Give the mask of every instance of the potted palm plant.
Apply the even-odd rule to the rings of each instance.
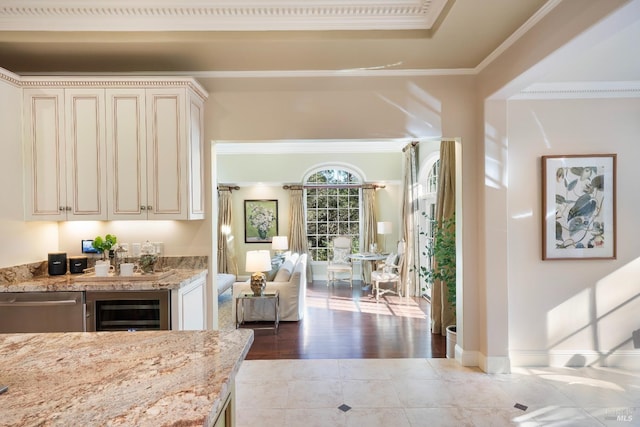
[[[455,352],[456,336],[455,314],[456,312],[456,248],[455,215],[442,220],[440,226],[433,227],[434,229],[432,238],[427,239],[426,251],[422,254],[432,261],[430,266],[420,266],[419,272],[419,276],[423,278],[428,285],[433,285],[436,280],[441,281],[445,286],[447,295],[447,299],[453,312],[454,320],[453,324],[447,326],[447,357],[454,357]],[[420,232],[421,235],[426,235],[426,232]],[[423,212],[423,216],[428,216]]]

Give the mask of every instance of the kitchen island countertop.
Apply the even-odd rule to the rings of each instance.
[[[141,426],[180,425],[187,426],[212,425],[231,391],[235,376],[253,341],[253,332],[247,329],[229,331],[165,331],[24,334],[0,334],[0,382],[10,389],[0,396],[1,417],[0,425],[106,425]]]
[[[175,290],[187,285],[207,274],[207,269],[173,269],[170,274],[160,280],[128,280],[127,277],[118,276],[109,281],[98,280],[94,281],[77,281],[76,279],[82,276],[68,274],[57,276],[43,276],[12,283],[0,283],[0,292],[30,292],[73,291],[112,291],[169,290]]]

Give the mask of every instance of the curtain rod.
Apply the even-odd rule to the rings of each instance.
[[[217,186],[217,189],[218,191],[223,190],[228,190],[230,191],[235,190],[239,190],[240,188],[240,187],[236,185],[225,184],[221,184]]]
[[[419,141],[412,141],[412,142],[406,145],[402,150],[404,152],[410,147],[408,146],[414,147],[418,145],[419,143]]]
[[[320,184],[309,184],[305,185],[297,184],[286,184],[281,188],[286,189],[313,189],[332,188],[336,188],[340,189],[345,188],[357,188],[372,189],[385,188],[385,185],[379,184],[344,184],[332,185],[328,184],[324,185]]]

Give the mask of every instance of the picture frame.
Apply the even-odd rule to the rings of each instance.
[[[245,243],[271,243],[274,236],[278,235],[278,200],[273,200],[264,199],[262,200],[244,200],[244,207],[245,237]]]
[[[616,259],[616,154],[596,154],[594,155],[559,155],[541,156],[542,180],[542,260],[575,260]]]

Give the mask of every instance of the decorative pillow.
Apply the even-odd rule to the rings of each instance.
[[[272,265],[272,269],[268,272],[265,273],[266,279],[266,281],[274,281],[274,279],[279,269],[280,265],[281,264],[275,264],[277,265]]]
[[[333,253],[333,258],[332,262],[345,264],[350,262],[349,256],[350,252],[349,249],[345,248],[334,248]]]
[[[288,282],[294,267],[294,262],[290,259],[284,262],[280,267],[273,280],[275,282]]]

